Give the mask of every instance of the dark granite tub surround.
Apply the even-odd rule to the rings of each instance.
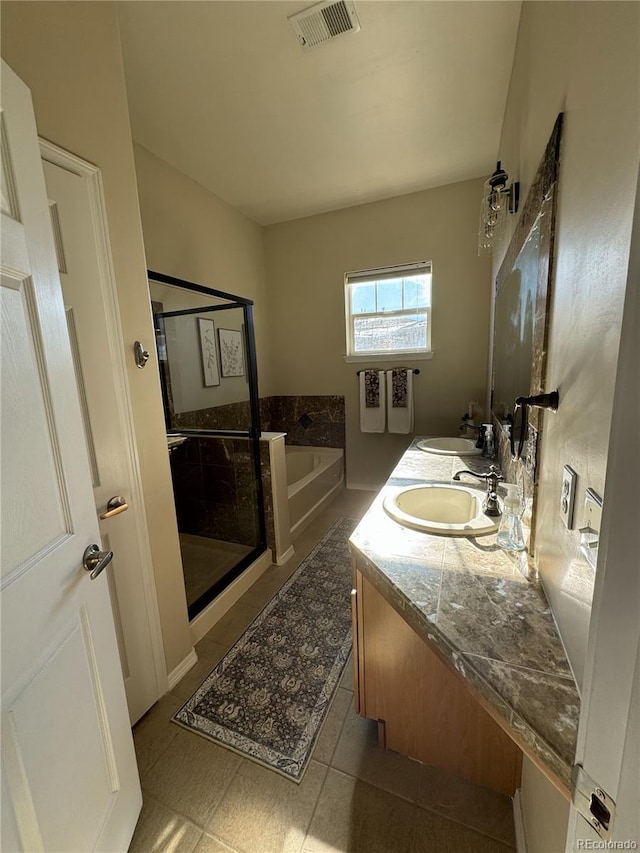
[[[470,685],[501,718],[515,738],[528,746],[530,753],[544,763],[568,789],[574,756],[580,700],[552,614],[540,583],[526,578],[526,555],[509,555],[496,546],[495,534],[474,539],[435,536],[403,528],[386,515],[382,505],[385,495],[417,482],[450,482],[454,472],[465,467],[479,472],[488,465],[483,458],[440,458],[417,449],[414,441],[350,539],[351,546],[366,577],[415,630],[461,673]]]
[[[261,409],[262,429],[268,431],[283,432],[287,434],[286,443],[290,445],[345,448],[346,444],[345,419],[345,397],[336,395],[290,395],[261,398]]]
[[[267,545],[272,551],[274,555],[276,552],[275,521],[274,515],[272,477],[269,447],[269,442],[261,438],[260,443],[260,462],[264,504],[265,522]]]

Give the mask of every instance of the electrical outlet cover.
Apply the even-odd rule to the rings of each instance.
[[[573,529],[575,497],[576,489],[577,474],[570,466],[566,465],[563,470],[562,487],[560,499],[560,515],[565,525],[569,530]]]

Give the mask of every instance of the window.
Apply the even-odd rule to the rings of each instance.
[[[356,360],[379,359],[397,354],[414,354],[420,357],[430,357],[431,345],[431,263],[427,261],[408,265],[348,273],[345,277],[345,295],[347,338],[347,358]]]

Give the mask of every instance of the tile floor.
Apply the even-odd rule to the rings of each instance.
[[[405,757],[377,748],[376,724],[354,714],[351,668],[347,667],[302,782],[297,784],[172,723],[170,719],[337,518],[362,516],[374,493],[345,491],[295,540],[296,555],[283,567],[272,566],[197,646],[199,662],[170,693],[166,694],[133,729],[145,802],[129,853],[363,853],[509,853],[515,847],[511,800]]]

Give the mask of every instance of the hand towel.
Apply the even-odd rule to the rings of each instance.
[[[359,375],[360,422],[361,433],[383,433],[385,429],[386,393],[386,386],[384,372],[382,371],[378,372],[378,386],[379,390],[377,406],[367,406],[367,396],[366,371],[361,371]],[[374,401],[371,393],[369,396],[370,402]]]
[[[387,401],[387,417],[389,433],[406,434],[413,432],[414,420],[413,381],[413,371],[404,368],[386,371]],[[405,376],[406,378],[406,393],[405,390]]]

